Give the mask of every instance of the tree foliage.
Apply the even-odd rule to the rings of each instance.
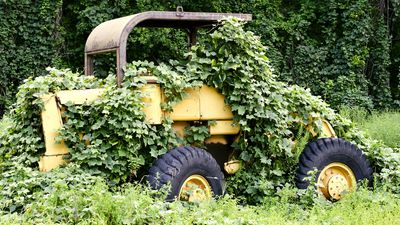
[[[21,1],[7,0],[1,0],[0,3],[0,101],[0,115],[4,113],[5,107],[15,100],[14,96],[18,87],[24,79],[30,76],[40,76],[45,74],[44,68],[55,63],[60,59],[58,55],[64,49],[58,48],[60,35],[61,7],[62,1],[31,1],[25,0]]]
[[[43,69],[50,65],[83,71],[83,53],[85,41],[91,30],[100,23],[110,19],[149,10],[175,10],[176,6],[182,5],[186,11],[239,12],[253,14],[253,22],[247,27],[262,37],[263,43],[269,47],[268,54],[275,69],[274,73],[278,74],[282,80],[310,88],[313,93],[321,96],[336,108],[344,105],[368,108],[398,107],[400,98],[399,86],[400,56],[400,26],[399,13],[400,1],[398,0],[315,1],[304,0],[290,1],[279,0],[271,1],[254,0],[250,1],[209,1],[196,2],[183,0],[150,1],[146,0],[130,1],[126,0],[120,1],[103,0],[99,1],[31,1],[1,0],[0,5],[0,65],[2,69],[0,73],[0,115],[14,99],[16,89],[23,79],[31,75],[38,76],[43,74]],[[174,30],[135,29],[130,37],[128,53],[129,60],[148,60],[160,62],[166,59],[181,57],[184,47],[185,33]],[[113,56],[107,55],[96,60],[97,75],[106,76],[109,71],[114,69]]]

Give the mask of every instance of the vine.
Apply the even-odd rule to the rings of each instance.
[[[271,63],[280,79],[311,89],[313,94],[322,96],[332,107],[338,109],[342,105],[355,106],[367,108],[378,108],[397,107],[400,100],[400,57],[399,0],[380,1],[358,0],[349,2],[329,0],[316,4],[312,1],[253,1],[251,5],[246,0],[228,1],[208,1],[197,2],[172,0],[157,2],[147,0],[129,1],[110,1],[106,0],[96,1],[22,1],[9,0],[0,2],[0,37],[2,41],[0,48],[0,116],[15,100],[15,93],[23,80],[32,75],[37,76],[44,75],[44,69],[50,65],[62,68],[70,68],[74,71],[83,71],[82,63],[85,41],[91,30],[100,23],[110,19],[150,10],[174,11],[179,4],[187,11],[222,12],[230,12],[253,13],[253,21],[247,27],[261,37],[264,44],[268,46]],[[185,50],[185,33],[172,29],[134,29],[129,39],[128,60],[150,60],[158,63],[172,58],[181,59]],[[113,58],[106,56],[95,60],[96,74],[106,78]]]
[[[3,115],[7,107],[11,105],[15,98],[18,86],[22,83],[23,80],[34,74],[36,76],[44,75],[46,67],[60,59],[57,53],[57,46],[53,33],[58,31],[59,28],[55,22],[62,2],[61,0],[53,1],[22,1],[8,0],[6,1],[0,1],[0,37],[1,41],[0,48],[0,67],[2,68],[0,72],[0,115]],[[58,37],[57,43],[62,43],[63,37]]]
[[[243,166],[239,173],[228,180],[228,191],[236,195],[244,196],[250,204],[260,202],[267,195],[273,195],[288,184],[293,184],[293,175],[299,156],[304,146],[313,136],[304,126],[311,124],[320,136],[322,124],[319,119],[324,118],[330,121],[338,135],[359,145],[371,159],[377,171],[377,185],[389,182],[396,193],[400,184],[400,157],[398,149],[387,148],[378,142],[369,140],[353,126],[351,122],[334,113],[320,98],[312,95],[308,89],[278,81],[273,72],[266,54],[267,49],[253,33],[243,31],[243,23],[233,17],[224,21],[198,45],[194,46],[183,61],[173,61],[156,65],[150,62],[133,62],[127,66],[122,87],[117,89],[114,74],[105,79],[79,75],[67,70],[50,69],[47,76],[27,80],[20,88],[17,101],[12,112],[9,116],[12,122],[1,135],[0,150],[1,167],[5,173],[8,167],[3,167],[12,160],[28,167],[37,168],[37,162],[44,149],[39,116],[42,104],[40,96],[47,93],[68,89],[104,88],[103,96],[93,102],[80,105],[66,104],[67,109],[64,115],[67,120],[61,129],[59,140],[63,139],[70,149],[70,163],[79,165],[82,170],[105,177],[112,184],[117,184],[133,178],[139,179],[156,158],[174,147],[184,144],[195,144],[201,142],[209,135],[204,125],[189,127],[186,131],[188,135],[186,139],[178,138],[172,128],[172,121],[167,116],[161,125],[150,125],[145,122],[142,103],[143,94],[140,89],[145,83],[142,75],[155,75],[165,92],[166,100],[164,110],[170,111],[173,105],[185,98],[184,90],[204,84],[217,88],[225,97],[226,102],[231,106],[235,121],[241,128],[240,138],[233,145]]]

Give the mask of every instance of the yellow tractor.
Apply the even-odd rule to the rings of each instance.
[[[185,127],[198,121],[213,121],[209,127],[210,138],[205,141],[206,150],[191,146],[186,146],[175,148],[160,157],[149,171],[148,180],[155,189],[170,183],[171,188],[167,199],[176,199],[192,201],[208,198],[213,195],[222,195],[224,190],[224,174],[234,174],[240,168],[240,162],[229,157],[231,152],[230,147],[240,133],[240,127],[234,126],[231,108],[225,102],[225,97],[214,88],[204,85],[200,87],[186,90],[188,96],[182,101],[173,107],[173,111],[169,113],[163,111],[161,105],[165,100],[163,88],[157,81],[157,77],[151,76],[144,76],[147,83],[141,89],[146,95],[144,112],[146,116],[146,122],[150,124],[161,124],[165,116],[173,119],[173,127],[178,135],[183,136]],[[242,14],[185,12],[179,7],[176,12],[164,12],[150,11],[107,21],[97,26],[88,37],[85,48],[85,75],[93,75],[93,59],[98,54],[112,52],[116,53],[116,71],[118,85],[121,85],[124,73],[123,69],[126,64],[126,51],[128,36],[134,27],[163,27],[185,29],[188,33],[189,46],[195,44],[197,30],[204,27],[209,27],[224,18],[230,16],[237,17],[245,21],[250,21],[253,17],[249,14]],[[326,120],[321,119],[324,136],[329,138],[323,138],[309,143],[300,158],[299,168],[297,174],[297,187],[306,188],[309,184],[304,179],[309,171],[315,168],[319,170],[317,177],[318,189],[329,199],[340,199],[343,193],[354,188],[358,180],[371,177],[371,169],[368,162],[362,152],[353,145],[341,139],[336,138],[334,130]],[[42,119],[46,151],[40,160],[39,166],[41,171],[48,171],[64,163],[64,156],[68,154],[68,147],[62,142],[56,142],[57,132],[63,126],[62,113],[63,107],[68,101],[78,105],[95,100],[103,93],[103,89],[92,89],[90,90],[66,90],[43,96],[44,108],[41,115]],[[310,132],[314,133],[312,126],[305,126]]]

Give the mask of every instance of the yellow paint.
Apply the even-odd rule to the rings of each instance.
[[[228,144],[228,142],[225,136],[221,135],[214,135],[210,137],[205,140],[205,143],[208,144],[224,144],[224,145]]]
[[[229,120],[233,118],[232,112],[229,106],[225,104],[224,100],[224,96],[215,89],[204,85],[200,88],[187,89],[186,92],[188,96],[182,101],[173,107],[173,112],[170,114],[165,114],[175,121],[185,121],[208,120]]]
[[[160,106],[161,102],[161,89],[159,84],[146,84],[140,89],[146,96],[141,100],[146,104],[143,110],[146,115],[146,121],[151,124],[161,124],[163,113]],[[59,100],[61,104],[66,104],[67,102],[71,102],[78,105],[87,102],[96,100],[106,90],[102,89],[88,89],[84,90],[66,90],[57,92],[56,95]],[[146,81],[156,81],[157,79],[153,76],[145,76]]]
[[[210,133],[212,135],[231,135],[238,134],[240,130],[240,127],[238,126],[234,126],[232,120],[222,120],[218,121],[214,121],[217,122],[213,125],[209,127]]]
[[[314,130],[314,125],[313,124],[309,124],[305,126],[306,130],[310,132],[314,138],[315,137],[318,135]]]
[[[185,99],[173,107],[173,112],[169,114],[167,112],[165,116],[169,116],[173,121],[186,121],[209,120],[230,120],[234,117],[229,106],[225,104],[223,94],[218,93],[216,89],[204,85],[204,86],[200,88],[186,89],[187,96]],[[232,130],[231,127],[228,127],[227,132],[231,134]],[[216,130],[217,128],[221,129],[222,127],[218,126],[212,130]],[[221,130],[221,134],[224,134]]]
[[[57,100],[62,104],[66,104],[67,102],[71,102],[74,104],[82,104],[88,101],[92,101],[98,98],[104,91],[104,89],[89,89],[85,90],[68,90],[60,91],[55,94],[49,94],[42,97],[44,104],[44,108],[41,113],[43,133],[44,134],[45,144],[46,150],[43,156],[40,157],[39,166],[40,171],[48,171],[59,166],[64,163],[63,157],[69,153],[68,149],[64,142],[62,141],[58,143],[55,140],[58,134],[58,130],[62,127],[63,124],[61,114],[61,110],[57,102]]]
[[[99,96],[106,90],[102,89],[88,89],[84,90],[65,90],[57,92],[56,95],[59,100],[61,104],[65,104],[68,102],[72,102],[72,103],[77,105],[82,104],[85,102],[93,101],[99,98]]]
[[[166,113],[166,116],[170,117],[173,121],[191,121],[200,120],[200,105],[199,92],[199,88],[194,88],[192,89],[187,89],[185,92],[187,93],[187,97],[173,107],[173,112],[171,113]]]
[[[200,112],[201,120],[230,120],[234,117],[233,116],[231,109],[226,103],[225,105],[225,100],[224,96],[217,91],[217,89],[205,85],[200,88]]]
[[[203,176],[196,174],[190,176],[186,179],[181,187],[179,194],[178,199],[183,201],[196,202],[209,199],[212,197],[212,193],[210,184],[209,183]]]
[[[145,96],[142,100],[145,104],[144,108],[143,110],[146,116],[146,122],[150,123],[151,124],[161,124],[163,115],[160,104],[161,104],[161,89],[159,84],[145,84],[141,89]]]
[[[322,122],[322,126],[321,135],[319,136],[324,137],[336,137],[336,134],[334,130],[328,121],[324,119],[317,119],[320,120]],[[304,127],[312,134],[313,138],[314,137],[318,136],[318,134],[314,129],[314,121],[312,121]]]
[[[236,173],[237,172],[238,172],[241,167],[241,162],[238,160],[231,160],[229,161],[224,163],[224,169],[227,173],[231,175]]]
[[[55,139],[58,135],[58,131],[62,126],[61,112],[57,105],[55,95],[51,94],[42,97],[44,104],[44,108],[41,114],[42,122],[42,126],[44,135],[45,143],[46,150],[44,156],[40,158],[39,167],[41,171],[48,171],[60,165],[63,161],[61,156],[68,153],[68,149],[64,142],[56,143]],[[52,155],[54,157],[48,157]]]
[[[343,197],[344,194],[353,190],[356,188],[356,178],[352,170],[346,165],[338,162],[334,162],[324,167],[317,179],[318,190],[328,199],[339,200]]]
[[[46,156],[48,155],[44,155],[40,157],[39,166],[39,170],[43,172],[47,172],[63,164],[65,164],[65,160],[62,158],[66,155],[54,155]]]
[[[324,137],[337,137],[335,132],[330,123],[326,120],[322,120],[323,125],[322,129],[322,133]]]
[[[183,138],[185,136],[185,132],[184,131],[185,127],[189,126],[189,123],[187,122],[181,121],[177,121],[172,124],[172,127],[177,135],[179,136],[177,137],[181,137]]]

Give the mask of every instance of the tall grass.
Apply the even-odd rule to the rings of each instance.
[[[363,109],[355,108],[351,109],[347,108],[342,108],[340,112],[342,115],[350,119],[357,124],[360,129],[365,131],[371,138],[383,141],[387,146],[395,148],[400,146],[400,111],[389,111],[377,112],[379,111],[369,112]]]
[[[353,108],[343,106],[343,107],[340,108],[339,113],[344,117],[351,120],[357,124],[361,124],[368,118],[371,113],[365,109],[363,108],[355,107],[351,107]]]
[[[400,224],[400,200],[398,196],[382,191],[376,192],[361,188],[357,192],[349,194],[341,202],[333,203],[323,200],[311,205],[304,205],[293,202],[290,198],[293,193],[293,189],[286,190],[286,194],[276,197],[266,198],[263,205],[255,206],[241,205],[233,198],[226,196],[220,199],[197,203],[176,202],[168,203],[159,197],[154,197],[151,191],[139,185],[131,185],[118,192],[110,192],[104,184],[99,184],[86,191],[62,189],[30,205],[25,213],[0,215],[0,224]]]
[[[360,124],[360,128],[364,130],[368,133],[370,137],[381,140],[387,145],[391,147],[400,147],[400,112],[384,112],[380,113],[374,113],[370,116],[362,123]]]

